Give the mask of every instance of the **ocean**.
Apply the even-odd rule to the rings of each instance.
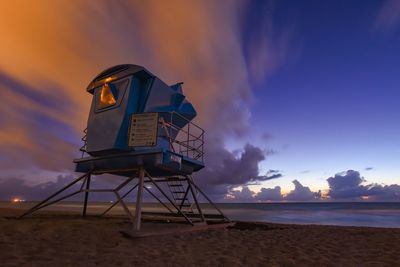
[[[309,202],[305,203],[219,203],[218,206],[230,220],[269,222],[273,223],[296,224],[340,225],[347,226],[364,226],[373,227],[400,228],[400,202],[324,202],[312,203]],[[71,211],[81,211],[81,203],[75,202],[64,202],[50,207],[49,209]],[[0,202],[0,208],[10,208],[27,209],[33,203],[20,203]],[[110,203],[91,203],[88,212],[95,214],[99,214],[103,210],[107,208]],[[162,207],[156,203],[144,203],[144,209],[151,211],[161,211]],[[123,213],[122,207],[114,207],[113,214]],[[206,204],[202,204],[205,213],[210,212],[210,205]],[[130,205],[134,210],[134,205],[130,203]]]
[[[400,202],[324,202],[312,203],[309,202],[305,203],[254,203],[232,204],[224,203],[219,205],[230,219],[235,220],[257,221],[278,223],[297,224],[341,225],[346,226],[364,226],[373,227],[400,228]]]

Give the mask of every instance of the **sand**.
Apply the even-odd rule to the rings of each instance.
[[[99,218],[92,216],[87,218],[51,212],[18,220],[8,217],[20,214],[22,210],[0,209],[0,266],[167,266],[400,266],[400,229],[303,225],[285,225],[265,223],[238,222],[235,226],[228,229],[217,229],[169,234],[132,239],[124,237],[119,231],[130,229],[129,221],[122,217]],[[160,223],[145,222],[145,227],[160,227]]]

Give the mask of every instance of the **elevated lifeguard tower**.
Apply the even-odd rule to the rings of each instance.
[[[132,221],[135,230],[140,230],[142,212],[142,197],[144,190],[161,203],[167,212],[154,212],[150,215],[172,216],[181,217],[193,226],[195,222],[205,223],[209,220],[220,220],[229,221],[218,208],[195,183],[192,174],[204,168],[204,130],[192,122],[196,115],[195,109],[182,92],[182,82],[169,86],[142,66],[126,64],[115,66],[104,71],[94,78],[86,89],[93,96],[87,126],[82,139],[84,144],[80,149],[83,157],[73,160],[76,165],[75,171],[84,174],[26,212],[21,217],[80,193],[84,193],[83,216],[86,216],[89,192],[112,192],[117,200],[101,214],[104,215],[116,205],[120,204]],[[91,189],[91,175],[100,175],[111,174],[125,177],[124,181],[114,189]],[[124,200],[136,188],[135,216],[132,214]],[[203,197],[217,213],[207,215],[203,212],[198,200],[199,195]],[[79,189],[62,197],[63,192],[78,183],[81,185]],[[122,196],[119,192],[123,189],[130,188]],[[151,183],[151,188],[145,185]],[[157,194],[151,190],[157,189]]]

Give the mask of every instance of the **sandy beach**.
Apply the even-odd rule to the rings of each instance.
[[[240,222],[228,229],[218,229],[163,235],[132,239],[123,236],[119,231],[129,229],[130,225],[128,219],[121,217],[98,218],[91,216],[84,219],[78,215],[55,212],[48,212],[19,220],[12,217],[20,214],[22,210],[0,209],[0,266],[399,266],[400,258],[400,229],[303,225],[289,225],[262,223]],[[159,223],[145,222],[145,227],[158,227]]]

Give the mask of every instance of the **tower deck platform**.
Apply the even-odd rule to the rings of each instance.
[[[140,167],[144,167],[149,174],[155,177],[159,176],[178,175],[190,175],[204,167],[204,163],[189,157],[184,156],[162,148],[154,148],[141,151],[134,151],[97,157],[89,156],[73,160],[76,165],[75,172],[99,174],[108,173],[123,176],[131,177],[136,175],[136,172],[131,170]]]

